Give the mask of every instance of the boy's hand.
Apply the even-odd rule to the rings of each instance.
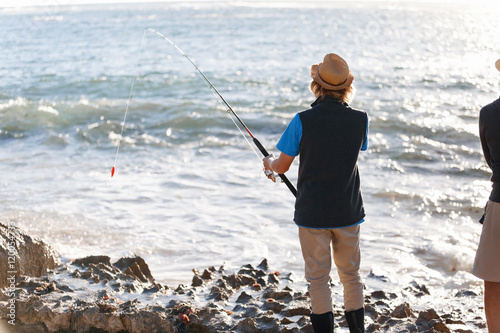
[[[274,154],[270,154],[264,158],[263,159],[264,168],[267,170],[272,170],[271,164],[274,159],[275,161],[275,157]]]
[[[276,177],[271,165],[275,158],[273,154],[271,154],[269,155],[263,159],[264,168],[264,172],[267,178],[273,181],[274,182],[276,182]]]

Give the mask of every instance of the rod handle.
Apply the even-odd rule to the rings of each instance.
[[[284,174],[278,174],[281,179],[286,185],[295,197],[297,196],[297,191],[295,187],[294,186]],[[269,154],[267,151],[259,141],[257,138],[253,138],[253,141],[254,143],[264,156],[265,157],[269,156]]]

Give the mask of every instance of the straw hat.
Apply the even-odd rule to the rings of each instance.
[[[350,86],[354,78],[350,71],[347,62],[336,54],[330,53],[325,56],[322,63],[311,66],[311,76],[315,82],[316,82],[326,89],[331,90],[341,90]]]
[[[499,72],[500,70],[500,59],[498,59],[495,64],[496,67]]]

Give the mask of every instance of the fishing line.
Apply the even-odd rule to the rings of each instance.
[[[232,121],[239,131],[240,133],[248,144],[257,157],[260,163],[261,160],[260,157],[257,152],[252,145],[241,129],[239,125],[238,125],[234,119],[234,118],[231,117],[227,111],[228,118]]]
[[[207,77],[187,54],[180,49],[174,42],[160,32],[150,28],[146,28],[143,35],[143,39],[141,42],[141,51],[139,55],[138,65],[139,67],[140,55],[142,50],[146,29],[158,35],[166,40],[182,54],[195,68],[209,88],[219,99],[217,99],[223,108],[227,110],[226,112],[247,142],[257,156],[259,156],[243,132],[234,119],[230,115],[234,116],[249,135],[253,142],[265,157],[269,155],[269,154],[257,138],[252,133],[220,93]],[[283,173],[278,175],[287,186],[294,196],[296,196],[297,192],[294,186]],[[132,83],[128,101],[124,121],[122,127],[122,134],[123,132],[124,124],[133,87],[137,74]],[[112,167],[112,177],[115,170],[115,166]],[[115,164],[118,153],[118,148],[115,158]]]
[[[140,51],[139,54],[137,62],[137,69],[136,74],[133,79],[131,85],[125,112],[118,143],[114,161],[113,166],[111,172],[111,177],[113,177],[115,172],[115,166],[116,164],[120,146],[124,130],[125,124],[131,99],[132,93],[136,79],[137,79],[140,73],[140,71],[139,67],[144,41],[146,31],[144,31],[141,41]]]
[[[225,109],[227,108],[227,114],[232,113],[240,122],[252,139],[255,138],[246,126],[232,109],[231,107],[211,82],[195,63],[192,59],[188,57],[186,53],[181,50],[174,42],[167,37],[161,33],[151,28],[147,28],[144,30],[148,30],[160,36],[166,40],[182,54],[195,68],[205,83],[216,97],[222,107]],[[259,159],[260,160],[259,156],[241,129],[232,117],[228,116],[233,122],[249,145]]]

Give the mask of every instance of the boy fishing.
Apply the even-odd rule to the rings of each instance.
[[[366,112],[351,108],[347,103],[352,99],[354,92],[353,77],[345,60],[336,54],[330,53],[325,56],[322,63],[311,66],[312,81],[310,87],[316,99],[309,109],[296,114],[284,132],[277,145],[280,155],[277,159],[272,154],[263,159],[265,169],[282,174],[288,170],[295,157],[299,156],[299,165],[294,220],[299,230],[299,238],[305,265],[305,275],[309,285],[312,313],[310,317],[315,333],[333,332],[334,326],[332,299],[330,287],[330,273],[332,262],[332,254],[344,291],[345,316],[351,333],[364,332],[364,309],[363,284],[359,273],[360,263],[360,250],[359,245],[360,225],[364,220],[365,215],[360,188],[360,179],[357,164],[359,152],[367,149],[368,119]]]

